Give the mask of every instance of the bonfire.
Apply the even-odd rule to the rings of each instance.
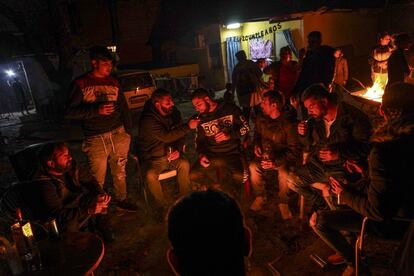
[[[382,102],[382,97],[384,93],[384,88],[381,82],[377,80],[376,79],[372,87],[368,88],[366,92],[365,93],[360,95],[360,96],[365,98],[371,100],[378,102]]]

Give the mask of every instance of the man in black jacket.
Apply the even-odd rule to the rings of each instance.
[[[34,183],[27,185],[24,195],[25,200],[30,207],[34,218],[46,222],[51,219],[56,219],[60,232],[68,232],[79,231],[80,224],[91,215],[100,214],[107,206],[111,198],[104,191],[87,169],[83,170],[73,162],[67,146],[63,143],[48,143],[42,147],[38,154],[39,158],[39,168],[34,177]],[[102,229],[107,234],[109,234],[109,229]]]
[[[301,145],[298,138],[297,127],[296,122],[285,118],[282,110],[283,104],[283,99],[281,94],[277,91],[272,90],[267,92],[263,96],[263,100],[261,105],[262,113],[257,116],[255,124],[254,139],[254,150],[255,158],[251,161],[249,166],[251,183],[256,196],[255,200],[250,208],[254,211],[259,211],[266,199],[265,186],[265,179],[269,176],[273,176],[276,170],[278,175],[279,197],[279,208],[283,219],[290,219],[292,216],[288,206],[288,195],[289,189],[287,183],[287,177],[291,168],[299,163],[302,157]]]
[[[315,232],[334,250],[346,260],[348,266],[343,275],[354,275],[354,250],[341,233],[342,230],[354,232],[360,231],[363,217],[367,217],[375,222],[370,224],[375,231],[387,236],[401,236],[409,223],[397,223],[393,218],[414,218],[414,202],[412,198],[414,187],[410,180],[414,179],[414,86],[406,83],[396,83],[390,87],[390,93],[384,95],[380,112],[386,121],[374,134],[372,138],[374,145],[369,157],[369,173],[364,190],[355,190],[331,177],[332,191],[340,197],[342,203],[348,205],[351,209],[330,211],[322,211],[313,217],[311,224]],[[350,168],[360,170],[356,165]]]
[[[240,141],[241,137],[248,135],[249,127],[240,109],[236,105],[225,103],[218,103],[211,99],[208,93],[205,89],[200,88],[192,94],[192,102],[195,108],[199,113],[198,117],[201,121],[197,131],[196,144],[198,155],[198,159],[191,169],[191,179],[192,183],[200,186],[210,185],[212,181],[220,185],[225,178],[226,173],[230,173],[232,187],[225,188],[231,188],[230,192],[234,195],[239,196],[243,177],[243,167],[240,149]]]
[[[117,208],[129,211],[137,211],[137,206],[133,203],[127,201],[126,176],[126,166],[130,143],[130,131],[132,127],[125,98],[120,92],[118,81],[110,75],[112,68],[112,56],[108,49],[102,46],[97,46],[90,49],[90,58],[92,67],[92,71],[80,77],[74,81],[65,113],[65,119],[82,120],[82,126],[85,138],[81,149],[87,154],[91,172],[101,186],[103,187],[106,175],[108,162],[109,161],[110,169],[113,179],[115,198],[117,202]]]
[[[322,195],[327,199],[330,204],[328,177],[333,176],[338,177],[342,180],[351,177],[347,173],[344,165],[346,161],[354,161],[361,164],[365,164],[370,149],[369,138],[371,134],[371,127],[367,116],[359,110],[352,106],[345,103],[337,103],[335,94],[330,94],[322,85],[313,85],[303,92],[302,99],[311,120],[299,122],[298,127],[299,137],[304,147],[307,157],[306,164],[296,168],[295,172],[291,174],[288,180],[289,187],[293,190],[302,195],[309,201],[314,204],[315,209],[324,208],[326,207],[324,199],[319,192],[311,187],[316,185],[323,191]]]
[[[150,100],[147,101],[141,114],[139,121],[139,131],[137,140],[137,144],[139,157],[144,168],[145,176],[147,182],[150,190],[156,201],[161,207],[166,207],[163,191],[158,178],[161,172],[169,168],[173,168],[177,170],[178,182],[181,194],[187,193],[190,189],[189,171],[190,169],[189,162],[183,155],[185,135],[198,126],[199,120],[192,119],[187,123],[182,122],[181,114],[175,106],[170,92],[164,89],[158,89],[153,92]]]

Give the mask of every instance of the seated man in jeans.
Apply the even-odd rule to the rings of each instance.
[[[199,120],[191,120],[187,123],[182,123],[181,113],[174,107],[174,103],[170,92],[164,89],[158,89],[153,92],[151,97],[145,104],[139,120],[139,131],[137,141],[138,152],[149,189],[160,209],[167,207],[161,185],[158,179],[161,172],[171,168],[177,170],[179,188],[181,194],[187,193],[190,189],[189,171],[190,167],[188,160],[183,155],[184,138],[186,134],[197,127]]]
[[[261,104],[262,114],[259,114],[256,119],[254,137],[254,150],[255,158],[250,163],[249,167],[252,186],[256,195],[255,200],[250,208],[254,211],[259,211],[266,199],[265,190],[265,178],[269,173],[277,171],[278,175],[279,193],[279,208],[283,219],[290,219],[292,216],[288,206],[288,195],[289,189],[287,183],[287,177],[290,168],[302,160],[301,145],[298,138],[296,123],[285,118],[282,112],[283,104],[283,99],[281,94],[276,91],[272,90],[265,93]]]
[[[39,162],[39,168],[34,177],[34,181],[33,185],[26,185],[27,189],[24,194],[24,199],[31,211],[34,219],[46,222],[52,219],[56,219],[60,232],[73,232],[79,231],[80,224],[87,219],[89,215],[96,215],[101,213],[107,207],[111,197],[105,193],[94,177],[90,174],[88,169],[83,169],[79,167],[74,163],[67,147],[63,142],[45,144],[40,150],[38,154]],[[103,218],[99,215],[97,227],[102,234],[105,241],[110,241],[113,239],[112,234],[108,226],[103,224]]]
[[[248,134],[249,128],[248,124],[239,108],[233,104],[225,103],[220,103],[213,100],[205,89],[199,88],[192,95],[192,102],[195,108],[199,113],[198,117],[201,121],[197,131],[196,144],[198,155],[198,159],[192,167],[190,176],[192,183],[201,186],[213,184],[223,185],[224,176],[229,174],[231,179],[231,187],[219,187],[229,189],[228,192],[238,197],[240,193],[243,177],[243,166],[241,158],[240,145],[240,138]]]
[[[326,202],[331,205],[329,194],[328,176],[334,176],[343,179],[350,177],[343,166],[346,161],[354,161],[362,163],[366,163],[368,153],[370,149],[369,138],[371,134],[371,126],[368,118],[363,112],[352,106],[343,102],[338,102],[335,94],[329,93],[322,85],[316,84],[306,89],[302,95],[302,101],[310,117],[307,121],[303,121],[298,124],[298,129],[299,137],[309,158],[305,165],[296,167],[293,173],[289,174],[288,183],[290,188],[312,203],[315,210],[327,208]],[[322,194],[313,187],[317,182],[323,192]]]
[[[364,190],[358,192],[347,185],[342,184],[335,179],[331,178],[331,190],[340,197],[342,203],[353,209],[326,211],[320,211],[311,218],[311,225],[316,233],[339,255],[343,257],[348,266],[343,275],[354,275],[354,249],[347,241],[340,231],[344,230],[354,232],[360,231],[363,218],[367,217],[374,221],[370,225],[383,235],[402,236],[402,232],[406,229],[409,223],[397,223],[391,220],[396,217],[405,218],[414,218],[414,203],[412,199],[414,188],[410,180],[414,179],[414,86],[406,83],[396,83],[390,87],[389,93],[384,95],[382,100],[381,113],[386,122],[374,133],[372,139],[374,145],[369,157],[369,176]],[[350,168],[362,170],[354,165]]]

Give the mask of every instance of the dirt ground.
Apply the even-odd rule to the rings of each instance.
[[[251,198],[244,198],[242,205],[246,223],[251,229],[253,233],[253,255],[245,261],[248,275],[277,275],[270,268],[270,263],[282,275],[340,275],[345,266],[321,268],[309,258],[310,254],[317,254],[323,258],[333,253],[313,232],[307,225],[307,221],[298,219],[297,206],[293,206],[295,218],[288,222],[282,221],[274,198],[269,201],[263,212],[256,214],[247,211]],[[169,246],[165,221],[159,222],[151,214],[147,214],[143,198],[137,183],[136,167],[132,158],[127,164],[127,179],[129,196],[130,200],[137,202],[140,207],[139,211],[135,213],[123,213],[110,208],[109,215],[117,239],[112,243],[105,245],[105,256],[95,275],[173,275],[166,260],[166,251]],[[0,187],[4,188],[16,179],[7,157],[11,152],[33,143],[62,138],[70,141],[69,145],[74,157],[85,163],[85,157],[81,151],[79,135],[75,128],[69,126],[65,127],[48,123],[38,123],[34,120],[26,119],[25,121],[7,122],[2,121],[0,125],[2,134],[8,137],[7,145],[2,147],[3,152],[0,161]],[[398,243],[383,241],[369,237],[367,251],[368,261],[373,275],[392,275],[389,265],[390,259]],[[177,105],[186,119],[194,112],[189,102],[185,102]],[[175,188],[174,183],[168,182],[163,185],[172,202],[175,198]],[[194,161],[193,137],[188,137],[188,158]],[[0,228],[0,235],[4,235],[8,228],[6,224]],[[107,187],[111,191],[111,180],[108,176]],[[0,272],[4,271],[5,265],[0,266]],[[274,191],[274,187],[270,186],[270,192]]]

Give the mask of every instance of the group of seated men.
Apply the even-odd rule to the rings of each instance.
[[[411,210],[409,197],[412,189],[404,179],[412,179],[412,169],[414,94],[413,86],[399,83],[390,87],[383,99],[381,113],[385,119],[385,125],[374,134],[375,144],[370,141],[372,131],[368,117],[362,112],[349,104],[338,101],[336,95],[328,92],[323,86],[316,84],[309,87],[302,93],[301,100],[310,118],[298,123],[286,108],[284,99],[276,90],[264,93],[261,110],[254,125],[253,154],[249,165],[242,154],[242,144],[249,144],[249,124],[238,107],[233,104],[214,100],[205,89],[197,89],[192,95],[192,102],[198,114],[183,123],[179,110],[175,108],[171,93],[163,89],[157,89],[146,103],[139,119],[137,143],[137,150],[147,185],[157,204],[162,210],[168,207],[158,177],[165,169],[176,168],[180,193],[184,195],[194,188],[202,190],[210,186],[224,190],[240,201],[244,167],[248,168],[255,198],[250,208],[254,211],[260,210],[267,199],[265,184],[266,179],[276,182],[276,170],[279,187],[279,208],[283,218],[288,219],[292,217],[288,204],[289,188],[302,196],[313,205],[312,227],[338,254],[352,269],[353,251],[338,231],[344,228],[358,228],[363,215],[388,226],[389,219],[398,214],[404,215]],[[97,101],[103,89],[111,86],[105,99],[110,96],[117,101],[117,82],[111,79],[103,87],[98,82],[110,75],[111,64],[106,65],[96,58],[94,70],[87,80],[83,81],[72,97],[67,114],[84,120],[85,135],[84,150],[88,156],[92,175],[82,174],[73,163],[65,143],[54,143],[46,145],[39,153],[40,168],[35,180],[41,183],[36,187],[37,196],[31,198],[40,219],[56,218],[62,229],[77,230],[85,219],[93,214],[105,238],[105,230],[109,229],[102,215],[111,198],[102,188],[106,171],[107,157],[112,160],[110,164],[114,174],[115,193],[118,208],[131,210],[135,207],[126,201],[125,174],[126,154],[130,139],[119,120],[119,103],[90,103],[91,99]],[[195,130],[197,158],[192,166],[185,157],[185,135]],[[339,194],[342,201],[350,207],[346,211],[338,210],[332,199],[332,193]],[[352,227],[342,225],[352,221]],[[95,85],[93,91],[88,86]],[[104,162],[105,167],[98,166]]]
[[[290,188],[302,195],[312,203],[315,211],[310,220],[312,228],[336,253],[327,258],[333,264],[347,263],[347,267],[342,275],[355,275],[354,250],[350,242],[352,234],[360,231],[363,218],[367,217],[372,221],[370,229],[383,236],[401,238],[408,225],[407,219],[414,219],[414,204],[411,198],[414,188],[411,182],[414,172],[413,152],[414,148],[414,86],[406,83],[397,83],[392,85],[384,96],[380,112],[384,119],[383,124],[371,135],[370,123],[364,114],[346,103],[337,102],[334,95],[330,94],[321,86],[312,86],[304,92],[302,99],[311,119],[298,124],[297,132],[305,153],[305,161],[295,155],[298,137],[289,140],[290,149],[280,150],[285,158],[281,163],[277,157],[266,158],[259,163],[254,160],[250,163],[252,183],[260,183],[262,174],[267,168],[276,169],[283,175],[279,177],[279,185],[283,186],[284,170],[288,170],[287,183]],[[168,259],[171,266],[179,275],[199,271],[223,271],[227,268],[233,271],[235,275],[244,275],[243,264],[243,256],[248,255],[251,235],[249,231],[241,236],[244,226],[239,213],[232,208],[232,202],[218,192],[208,191],[194,193],[184,197],[171,208],[169,215],[169,236],[171,243]],[[269,94],[265,94],[262,106],[264,119],[271,120],[275,117],[266,112],[268,102],[272,103],[273,98],[269,98]],[[282,136],[291,133],[289,127],[283,127],[283,119],[277,131],[272,132],[273,136]],[[410,258],[401,258],[399,268],[412,269]],[[228,262],[224,264],[220,262],[223,258],[213,258],[211,252],[222,252],[226,254]],[[238,229],[230,234],[216,223],[225,223]],[[221,241],[224,236],[238,243],[228,247]],[[255,148],[255,156],[260,157],[266,152],[265,148]],[[258,197],[263,197],[263,190],[260,184],[255,189]],[[340,199],[341,205],[336,205],[332,200],[332,194]],[[196,258],[203,252],[208,252],[206,258]],[[284,189],[280,187],[281,202]],[[256,129],[262,127],[256,122]],[[231,210],[235,213],[231,216],[228,214]]]

